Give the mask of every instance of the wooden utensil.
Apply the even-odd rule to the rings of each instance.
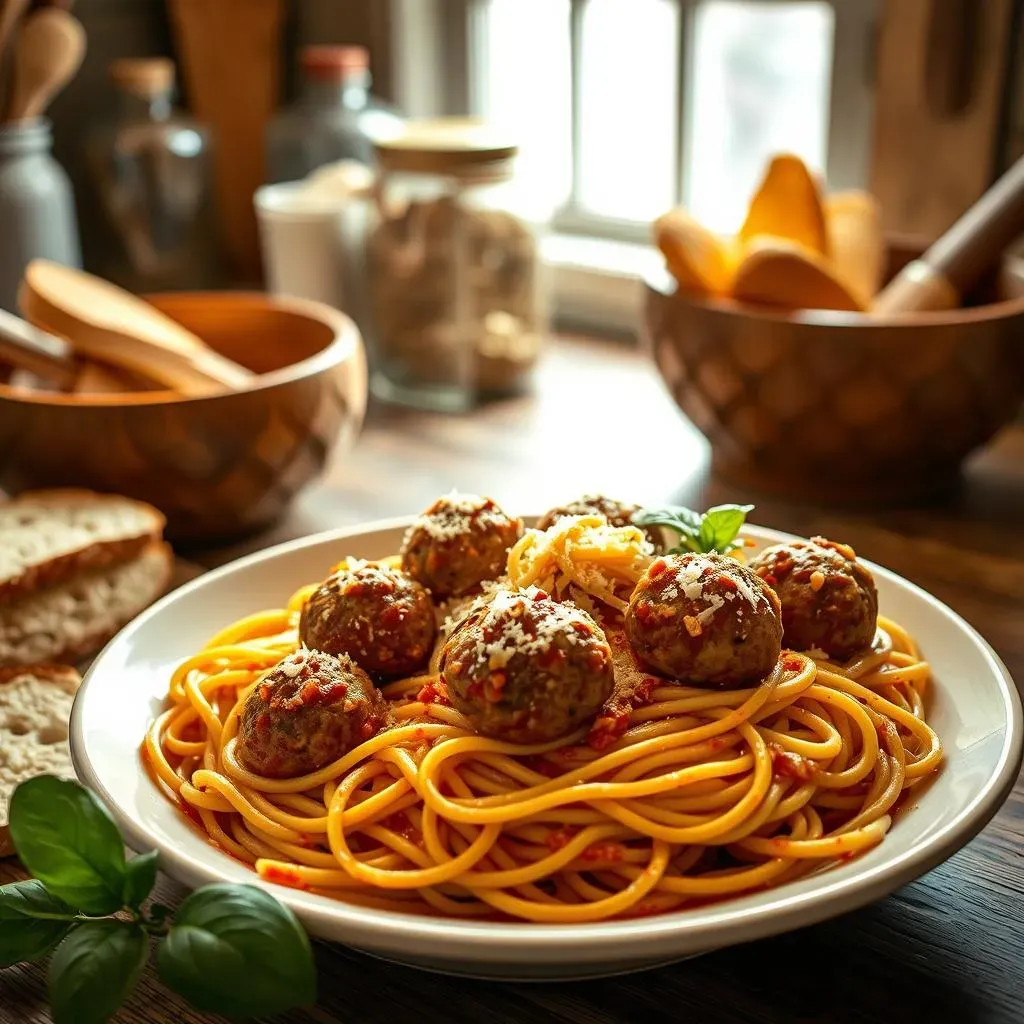
[[[907,265],[878,295],[871,309],[872,314],[880,316],[955,308],[961,304],[963,297],[985,272],[993,268],[1008,245],[1024,231],[1024,157],[1022,157],[921,257]]]
[[[13,83],[7,114],[7,121],[27,120],[40,116],[46,109],[53,98],[76,73],[84,57],[86,46],[86,35],[81,23],[71,14],[57,8],[46,8],[33,13],[26,19],[15,45]]]
[[[30,4],[30,0],[0,0],[0,55],[5,51],[14,33],[15,27],[24,15]]]
[[[41,330],[17,316],[0,309],[0,359],[19,369],[26,370],[64,389],[72,387],[79,375],[79,368],[76,364],[70,347],[61,339]]]
[[[27,268],[18,299],[23,313],[30,322],[66,339],[75,351],[146,376],[186,395],[201,395],[245,387],[255,378],[251,372],[213,351],[199,338],[143,300],[95,276],[45,260],[33,260]]]
[[[214,153],[217,205],[226,252],[236,274],[257,280],[260,272],[259,245],[253,201],[254,192],[264,181],[264,128],[278,103],[280,70],[279,51],[285,0],[171,0],[169,7],[181,59],[184,80],[193,112],[212,127],[217,141]]]

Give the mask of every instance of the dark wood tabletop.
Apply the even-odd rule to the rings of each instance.
[[[958,611],[991,642],[1018,681],[1024,681],[1024,425],[1013,426],[967,465],[960,491],[930,505],[844,512],[744,494],[710,476],[707,444],[677,411],[642,355],[624,345],[565,338],[553,344],[530,396],[500,402],[460,418],[373,407],[360,441],[275,529],[233,545],[180,553],[207,568],[281,540],[377,518],[413,513],[450,488],[488,493],[512,510],[536,512],[590,490],[645,503],[673,501],[698,507],[739,498],[757,503],[754,522],[801,534],[822,533],[850,543],[862,554],[919,584]],[[1024,788],[1020,781],[1000,813],[981,835],[941,867],[881,902],[823,924],[628,977],[574,983],[514,984],[451,979],[387,963],[318,942],[319,1006],[276,1018],[283,1024],[393,1024],[414,1020],[593,1023],[629,1021],[777,1022],[976,1022],[1016,1024],[1024,1019]],[[45,970],[29,966],[0,973],[0,1024],[45,1024]],[[164,989],[149,968],[117,1024],[189,1024],[213,1019],[193,1011]],[[158,893],[166,903],[181,899],[185,890],[165,878]],[[0,861],[0,881],[18,877],[15,864]]]

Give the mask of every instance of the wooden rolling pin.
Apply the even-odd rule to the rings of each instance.
[[[1022,157],[922,256],[908,264],[875,298],[869,313],[879,316],[952,309],[962,305],[963,298],[985,273],[996,266],[1004,251],[1024,230],[1024,157]]]

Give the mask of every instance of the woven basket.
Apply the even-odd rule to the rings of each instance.
[[[668,286],[667,282],[646,284],[646,342],[676,403],[711,442],[714,471],[730,481],[761,491],[826,504],[871,504],[925,496],[952,485],[963,459],[1016,417],[1024,395],[1024,297],[901,321],[875,322],[854,314],[772,312],[725,301],[704,301]]]

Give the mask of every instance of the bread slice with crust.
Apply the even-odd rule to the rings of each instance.
[[[40,774],[74,777],[68,740],[68,728],[72,704],[82,678],[74,668],[60,665],[41,665],[31,668],[0,668],[0,857],[13,854],[8,828],[10,799],[15,789],[21,782]]]
[[[173,557],[169,547],[160,541],[150,544],[133,558],[114,564],[80,571],[71,578],[0,604],[0,666],[29,665],[52,662],[76,662],[96,652],[126,624],[164,592],[171,578]]]
[[[160,512],[147,504],[123,497],[73,489],[30,491],[0,505],[0,605],[34,590],[69,579],[83,570],[98,568],[131,559],[162,536],[165,520]]]

